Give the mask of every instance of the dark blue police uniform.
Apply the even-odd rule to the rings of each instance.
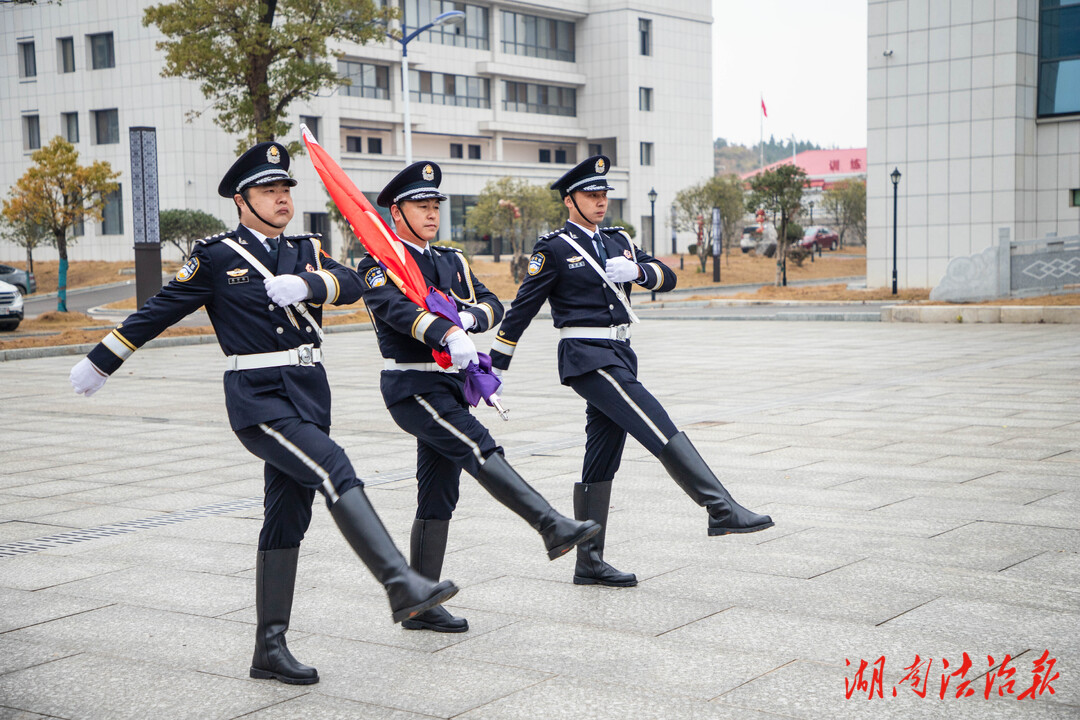
[[[542,537],[552,560],[600,530],[594,523],[578,523],[559,514],[509,466],[488,430],[472,414],[464,396],[465,374],[452,367],[446,372],[433,361],[432,350],[441,350],[448,331],[458,326],[449,320],[415,304],[394,284],[374,257],[368,255],[358,264],[364,302],[371,314],[385,365],[379,384],[388,410],[399,427],[417,438],[417,510],[412,530],[410,560],[412,567],[433,580],[440,576],[450,520],[458,500],[460,474],[463,468],[502,503],[524,518]],[[504,313],[501,301],[474,276],[463,253],[451,248],[427,245],[424,252],[403,242],[429,286],[443,291],[462,315],[470,315],[476,320],[469,332],[484,332],[500,321]],[[384,208],[422,200],[446,200],[438,190],[442,170],[434,163],[420,161],[403,170],[384,189],[377,200]],[[453,616],[443,608],[435,608],[422,616],[402,623],[405,628],[461,633],[469,628],[466,619]]]
[[[315,669],[297,662],[285,645],[300,543],[309,525],[315,490],[323,493],[337,525],[364,562],[386,588],[395,622],[422,612],[450,598],[457,590],[450,582],[434,584],[408,567],[363,493],[363,488],[342,448],[330,439],[330,390],[322,363],[321,321],[323,304],[348,304],[360,299],[360,276],[322,253],[318,234],[269,238],[270,251],[247,226],[199,241],[187,262],[167,286],[104,338],[87,356],[97,369],[109,375],[145,343],[199,307],[205,307],[227,360],[224,387],[230,425],[244,446],[265,462],[264,524],[260,536],[256,572],[257,640],[250,675],[300,685],[319,681]],[[285,147],[277,143],[260,143],[237,160],[221,182],[219,195],[241,198],[255,216],[271,227],[279,227],[259,216],[247,197],[253,186],[297,183],[288,175],[289,159]],[[304,280],[309,298],[281,308],[269,297],[263,278],[274,278],[292,275]]]
[[[679,432],[660,403],[637,379],[637,358],[629,343],[635,318],[628,303],[633,284],[659,293],[674,289],[677,276],[663,263],[639,249],[622,228],[598,228],[594,235],[569,220],[563,228],[540,237],[534,248],[526,276],[491,348],[493,367],[507,370],[522,334],[546,300],[550,306],[553,322],[562,335],[557,350],[560,379],[586,400],[586,443],[581,482],[575,486],[575,517],[592,519],[606,526],[612,480],[619,467],[627,431],[661,461],[684,490],[700,504],[710,508],[710,535],[752,531],[771,526],[771,518],[750,513],[733,501],[705,465],[683,433]],[[604,532],[580,547],[574,580],[576,584],[635,585],[633,574],[619,572],[603,561]],[[611,165],[605,156],[594,156],[580,163],[551,186],[576,203],[572,193],[611,190],[605,177]],[[611,283],[601,271],[609,259],[620,256],[638,264],[640,275],[636,282]]]

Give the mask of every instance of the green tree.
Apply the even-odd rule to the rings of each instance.
[[[760,208],[766,212],[776,228],[778,241],[776,279],[776,285],[781,286],[783,278],[783,270],[790,241],[787,237],[788,224],[796,219],[802,207],[802,198],[807,175],[802,169],[789,164],[759,174],[750,180],[751,192],[747,197],[745,206],[749,212],[753,212]]]
[[[712,208],[719,208],[721,216],[721,231],[729,262],[732,241],[736,238],[745,212],[743,182],[734,175],[712,176],[703,182],[684,189],[676,195],[676,226],[678,230],[697,232],[700,226],[703,241],[696,243],[697,253],[702,272],[706,270],[708,258],[713,252]]]
[[[156,46],[166,54],[162,77],[183,77],[197,81],[216,114],[215,122],[228,133],[240,135],[239,148],[287,134],[293,125],[284,118],[291,102],[312,98],[324,90],[348,83],[327,60],[329,42],[365,43],[385,37],[386,21],[397,14],[395,10],[377,6],[372,0],[179,0],[146,8],[142,23],[155,26],[167,37]],[[290,153],[303,152],[300,142],[288,143]],[[202,111],[192,111],[189,116],[199,116]]]
[[[605,226],[620,227],[624,229],[631,238],[636,238],[637,234],[636,229],[630,222],[622,218],[616,218],[618,217],[610,219],[612,220],[605,222]]]
[[[172,209],[162,211],[158,214],[161,241],[170,243],[179,249],[184,258],[190,257],[194,243],[198,240],[224,231],[227,227],[220,219],[202,211],[186,209]]]
[[[8,198],[3,200],[2,212],[7,221],[15,225],[29,223],[42,227],[51,237],[50,243],[57,247],[60,258],[57,305],[58,311],[66,312],[68,244],[76,242],[73,235],[69,240],[69,235],[75,226],[87,220],[98,221],[102,219],[107,196],[119,187],[115,180],[121,173],[113,171],[108,162],[96,161],[88,166],[78,165],[78,153],[72,144],[57,135],[47,146],[35,151],[31,156],[33,164],[9,191]]]
[[[565,213],[564,207],[556,192],[539,185],[533,185],[519,178],[503,177],[488,182],[478,196],[476,205],[467,212],[465,223],[467,229],[473,231],[479,236],[488,235],[510,241],[512,250],[511,273],[516,282],[521,282],[527,262],[525,252],[532,249],[532,240],[545,231],[561,224]],[[527,238],[531,243],[526,247]]]
[[[860,178],[849,178],[836,183],[823,194],[822,202],[826,211],[836,219],[840,245],[844,243],[846,233],[850,231],[861,242],[865,242],[867,205],[866,200],[866,181]]]
[[[44,227],[34,222],[23,220],[13,222],[1,215],[2,221],[0,225],[0,237],[7,241],[25,248],[26,253],[27,271],[33,273],[33,250],[49,241],[50,236]]]

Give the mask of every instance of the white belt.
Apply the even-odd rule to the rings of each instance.
[[[627,324],[608,327],[564,327],[560,329],[560,335],[561,339],[607,339],[623,341],[628,340],[631,336],[631,327]]]
[[[428,363],[401,363],[391,359],[384,359],[384,369],[400,371],[407,370],[414,370],[430,372],[441,372],[452,373],[457,372],[457,368],[453,366],[447,368],[443,368],[436,363],[432,362]]]
[[[322,349],[311,344],[306,344],[293,349],[264,353],[226,356],[227,370],[245,370],[285,366],[312,366],[323,361],[323,353]]]

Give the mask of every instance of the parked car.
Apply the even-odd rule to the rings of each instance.
[[[10,266],[6,265],[0,264],[0,281],[6,282],[16,286],[22,295],[30,294],[36,291],[36,280],[33,273]]]
[[[771,224],[766,224],[764,230],[758,225],[744,227],[740,242],[740,248],[743,253],[748,253],[755,250],[758,255],[763,255],[767,257],[772,257],[776,249],[776,232]]]
[[[17,287],[9,283],[0,281],[0,331],[10,331],[15,330],[23,319],[23,298]]]
[[[797,243],[800,247],[817,252],[821,249],[837,250],[839,244],[838,234],[827,227],[821,226],[811,226],[805,229],[803,238]]]

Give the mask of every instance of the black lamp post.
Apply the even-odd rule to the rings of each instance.
[[[894,205],[893,216],[894,222],[893,245],[892,291],[892,295],[897,295],[898,290],[897,275],[897,221],[898,199],[898,184],[902,175],[898,169],[894,167],[894,171],[890,174],[890,178],[894,187]]]
[[[650,254],[655,255],[655,203],[658,197],[658,194],[654,188],[649,191],[648,196],[651,206],[650,235]]]
[[[808,206],[809,204],[810,218],[811,225],[813,225],[813,217],[814,201],[809,201]]]

